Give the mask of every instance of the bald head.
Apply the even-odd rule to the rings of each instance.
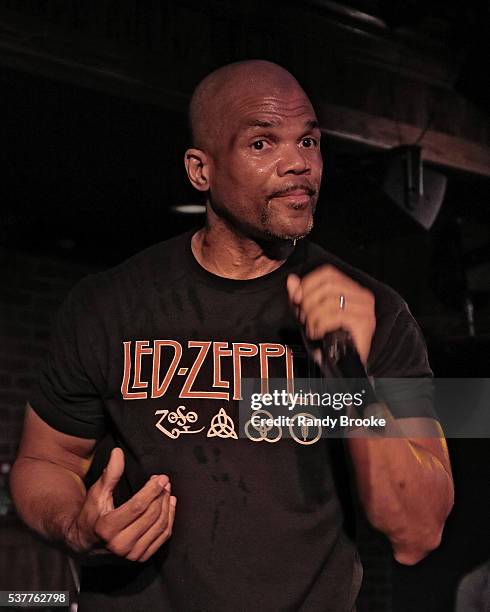
[[[315,113],[310,101],[294,77],[283,68],[270,62],[256,60],[227,65],[208,75],[197,87],[191,101],[190,116],[194,145],[185,152],[184,161],[189,179],[196,189],[207,194],[207,228],[216,227],[217,237],[222,238],[221,229],[237,236],[283,241],[305,236],[311,229],[320,185],[323,165],[320,147],[321,133]]]
[[[280,66],[271,62],[263,60],[250,60],[230,64],[213,71],[200,82],[193,93],[190,104],[190,125],[194,147],[208,151],[213,151],[216,142],[219,137],[223,123],[230,118],[230,111],[233,107],[232,101],[238,99],[252,92],[256,95],[268,96],[272,93],[279,94],[285,91],[289,92],[296,90],[306,96],[296,79],[286,70]]]

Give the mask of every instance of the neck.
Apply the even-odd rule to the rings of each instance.
[[[221,277],[239,280],[246,280],[256,278],[272,272],[283,264],[294,249],[294,241],[290,240],[262,241],[239,233],[224,220],[217,217],[211,221],[208,214],[205,226],[193,235],[191,245],[194,256],[200,265],[208,271]]]

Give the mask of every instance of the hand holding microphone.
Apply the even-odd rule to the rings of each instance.
[[[294,274],[288,275],[287,284],[289,298],[302,328],[306,347],[326,378],[332,379],[334,384],[352,392],[360,391],[360,385],[365,391],[364,413],[367,407],[377,404],[377,398],[366,372],[366,365],[376,325],[373,294],[331,265],[325,265],[314,270],[301,279]]]
[[[303,328],[308,342],[315,343],[322,340],[329,334],[335,332],[333,339],[334,349],[342,350],[341,345],[349,335],[364,367],[366,366],[376,325],[374,296],[369,290],[363,287],[331,265],[325,265],[317,268],[301,279],[292,273],[287,280],[287,291],[297,317]],[[339,330],[343,330],[344,334],[338,334]]]

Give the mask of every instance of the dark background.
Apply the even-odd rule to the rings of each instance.
[[[0,459],[5,472],[14,459],[25,401],[45,348],[52,317],[69,288],[83,275],[115,264],[147,246],[203,223],[200,216],[173,213],[172,205],[201,202],[188,183],[182,161],[188,141],[186,106],[192,89],[207,72],[230,61],[259,57],[279,62],[296,74],[316,102],[323,131],[324,177],[313,240],[400,291],[424,330],[434,371],[440,377],[488,377],[490,341],[490,148],[488,109],[487,3],[481,3],[393,2],[364,1],[345,5],[326,2],[250,2],[247,9],[221,2],[80,3],[76,2],[0,2],[0,100],[2,149],[0,251],[3,275],[0,372]],[[440,548],[415,567],[403,567],[392,561],[386,543],[360,519],[360,546],[366,574],[359,610],[404,612],[452,610],[455,589],[462,575],[488,558],[488,440],[449,440],[457,499]],[[395,146],[419,141],[424,150],[425,166],[448,177],[446,193],[434,226],[425,231],[382,191]],[[24,531],[10,509],[0,526],[6,534],[0,557],[1,588],[56,588],[72,580],[66,564]],[[468,303],[474,310],[474,334],[468,322]]]

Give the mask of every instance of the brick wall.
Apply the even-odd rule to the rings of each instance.
[[[0,446],[0,462],[12,462],[15,456],[21,429],[25,405],[31,386],[35,380],[38,364],[45,354],[50,333],[51,324],[59,306],[71,287],[81,278],[97,268],[92,265],[73,263],[61,258],[41,256],[8,250],[0,250],[0,257],[2,276],[2,288],[0,292]]]

